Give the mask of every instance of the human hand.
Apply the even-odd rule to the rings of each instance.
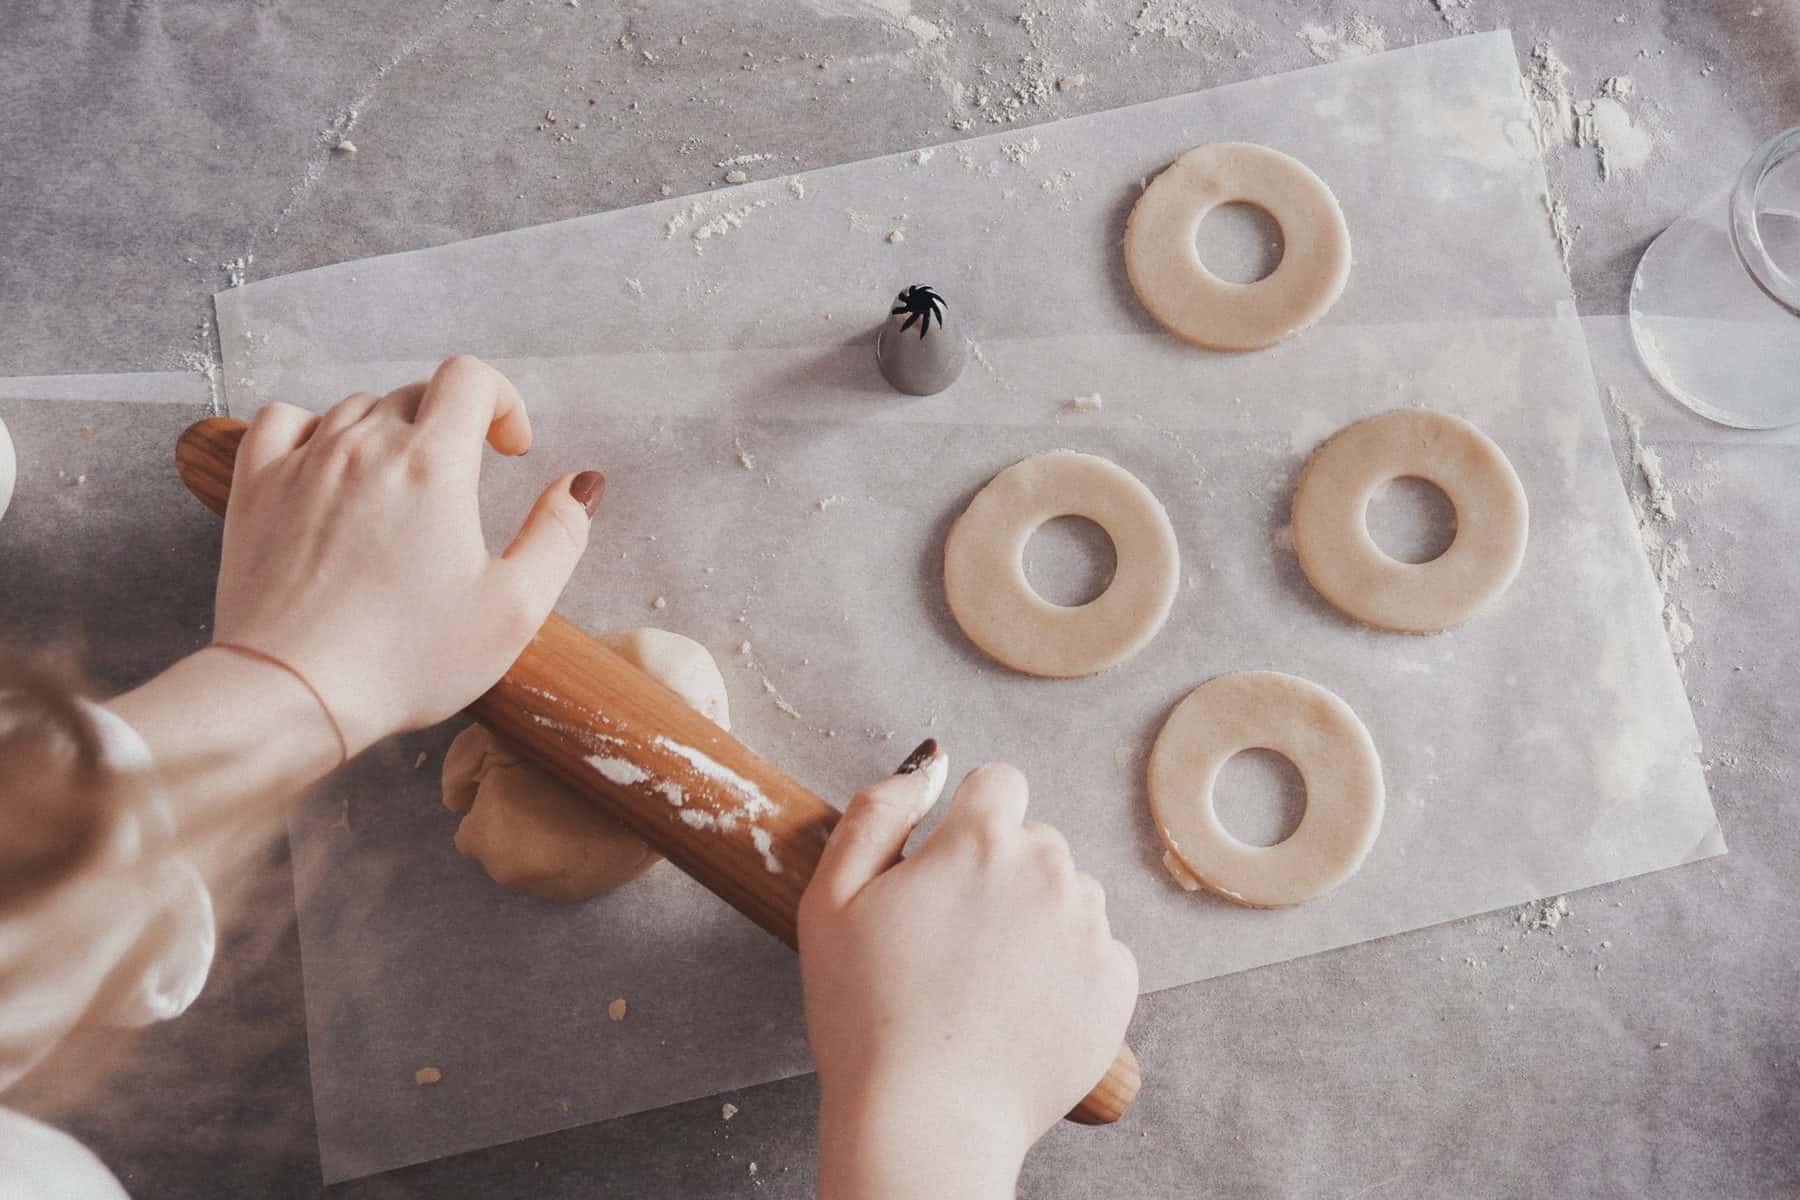
[[[410,384],[380,397],[358,392],[321,417],[291,405],[273,404],[259,411],[237,452],[216,597],[215,641],[269,656],[295,671],[316,691],[352,756],[383,735],[436,723],[468,704],[500,678],[548,616],[586,546],[591,518],[605,482],[597,471],[559,477],[544,490],[509,547],[496,559],[484,545],[477,500],[483,440],[505,455],[524,455],[532,441],[523,399],[503,374],[464,354],[444,360],[428,382]]]
[[[941,754],[923,770],[897,775],[858,794],[835,830],[799,908],[799,938],[807,1023],[821,1087],[821,1196],[833,1200],[851,1197],[1009,1195],[1025,1150],[1080,1100],[1113,1062],[1135,1003],[1138,970],[1129,950],[1111,937],[1100,883],[1076,869],[1064,838],[1048,826],[1023,820],[1028,792],[1023,774],[1006,764],[985,765],[965,777],[942,824],[912,856],[896,863],[906,836],[936,797],[944,769]]]

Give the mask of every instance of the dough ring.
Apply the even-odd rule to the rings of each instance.
[[[1302,472],[1292,506],[1293,541],[1304,574],[1324,597],[1343,612],[1370,625],[1399,632],[1434,633],[1462,623],[1507,589],[1521,565],[1528,531],[1528,503],[1522,484],[1501,449],[1471,424],[1455,416],[1430,410],[1400,410],[1365,419],[1342,429],[1315,452]],[[1383,484],[1400,477],[1419,477],[1440,487],[1453,504],[1458,528],[1449,549],[1426,563],[1405,563],[1385,555],[1368,535],[1365,512],[1371,497]]]
[[[980,649],[1003,664],[1030,675],[1063,678],[1095,674],[1116,665],[1141,650],[1161,628],[1172,606],[1179,579],[1179,552],[1174,530],[1160,502],[1139,480],[1109,459],[1062,449],[1035,455],[1001,471],[980,491],[950,529],[945,550],[945,590],[949,607],[964,632]],[[1067,515],[1086,517],[1102,527],[1112,540],[1117,564],[1113,579],[1099,596],[1079,606],[1059,606],[1042,599],[1026,579],[1022,554],[1033,533],[1048,520]]]
[[[1158,321],[1183,340],[1205,348],[1232,351],[1262,349],[1291,336],[1319,319],[1337,299],[1346,281],[1351,259],[1349,235],[1340,207],[1327,185],[1301,162],[1275,150],[1250,143],[1212,143],[1188,151],[1154,179],[1135,204],[1125,232],[1124,253],[1128,276],[1140,301]],[[1281,228],[1285,253],[1273,273],[1248,285],[1226,281],[1211,272],[1200,259],[1196,239],[1201,221],[1214,207],[1241,201],[1262,208]]]
[[[1378,756],[1367,730],[1343,700],[1309,680],[1274,672],[1244,672],[1215,678],[1195,689],[1176,706],[1159,733],[1149,759],[1148,782],[1151,807],[1171,870],[1238,904],[1265,908],[1297,904],[1333,889],[1357,870],[1378,835],[1384,807],[1384,788]],[[1307,792],[1304,815],[1291,837],[1266,848],[1243,843],[1226,831],[1216,818],[1213,791],[1220,768],[1237,752],[1260,747],[1286,756],[1300,772]]]

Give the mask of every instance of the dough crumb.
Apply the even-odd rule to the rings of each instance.
[[[788,190],[793,197],[797,199],[804,199],[807,193],[803,181],[797,177],[788,179]]]
[[[749,176],[747,172],[741,169],[734,169],[725,173],[724,177],[724,181],[729,184],[742,184],[748,182]]]
[[[906,240],[905,233],[903,229],[896,228],[887,235],[886,240],[890,244],[898,244],[902,243]]]
[[[348,139],[339,139],[330,147],[333,154],[352,155],[359,153],[356,144]]]
[[[726,1121],[729,1121],[739,1113],[739,1107],[726,1101],[721,1108],[721,1118]]]
[[[426,752],[421,751],[417,755],[413,764],[413,769],[417,770],[423,767],[429,757]]]
[[[624,997],[612,999],[607,1008],[607,1017],[614,1022],[619,1022],[625,1019],[628,1011],[628,1005]]]
[[[414,1077],[417,1085],[422,1086],[434,1085],[440,1083],[443,1077],[441,1070],[434,1066],[426,1066],[417,1070]]]
[[[835,494],[821,498],[817,502],[817,507],[819,511],[825,511],[835,506],[844,502],[845,497]]]
[[[79,430],[80,436],[85,439],[91,439],[96,436],[96,431],[93,427],[87,426],[82,426]]]
[[[752,643],[748,640],[743,640],[738,647],[738,653],[746,657],[751,655],[753,650]]]
[[[653,609],[659,610],[666,609],[668,602],[665,596],[659,595],[654,600],[651,605]]]
[[[936,147],[919,149],[912,156],[911,161],[916,165],[924,165],[928,163],[936,153]]]
[[[1522,909],[1517,916],[1518,923],[1528,929],[1554,931],[1571,912],[1566,896],[1559,896],[1552,899],[1541,900]]]
[[[1100,411],[1103,406],[1103,397],[1099,392],[1075,397],[1065,405],[1067,409],[1080,412],[1093,412]]]

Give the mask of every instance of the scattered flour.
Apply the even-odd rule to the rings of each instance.
[[[696,255],[704,251],[703,243],[713,238],[721,238],[742,227],[754,212],[774,206],[775,201],[765,197],[738,206],[717,210],[710,210],[704,201],[696,201],[687,208],[672,214],[664,225],[664,240],[672,240],[685,232],[692,242]]]
[[[1603,95],[1584,106],[1577,116],[1578,144],[1596,148],[1602,180],[1609,180],[1615,172],[1631,172],[1640,169],[1649,159],[1655,147],[1655,140],[1648,126],[1637,124],[1621,99],[1608,95]]]
[[[715,165],[721,169],[747,166],[776,159],[777,155],[766,153],[749,153],[735,156],[717,161]]]
[[[1566,896],[1559,896],[1552,899],[1546,899],[1527,905],[1517,914],[1517,923],[1529,930],[1555,931],[1571,911]]]
[[[1644,443],[1642,419],[1623,404],[1615,387],[1607,387],[1608,401],[1626,427],[1633,466],[1642,487],[1628,488],[1639,536],[1650,562],[1653,575],[1664,596],[1663,619],[1666,635],[1679,667],[1685,671],[1684,655],[1692,646],[1695,635],[1690,611],[1670,593],[1691,564],[1687,540],[1674,534],[1671,527],[1676,517],[1673,489],[1666,478],[1660,453]]]
[[[749,176],[747,172],[741,169],[733,169],[726,172],[723,178],[725,183],[736,185],[748,182]]]
[[[1146,0],[1129,23],[1133,36],[1133,51],[1137,39],[1154,36],[1178,42],[1184,49],[1211,54],[1234,43],[1253,40],[1259,35],[1255,24],[1207,0]],[[1061,89],[1064,81],[1059,79],[1056,86]]]
[[[1016,165],[1024,166],[1030,158],[1041,150],[1041,142],[1036,136],[1021,140],[1002,143],[1002,151],[1006,157]]]
[[[1539,149],[1544,152],[1565,146],[1593,148],[1602,180],[1610,180],[1615,173],[1629,173],[1641,169],[1654,153],[1658,136],[1651,124],[1639,120],[1627,105],[1636,97],[1636,84],[1630,75],[1610,75],[1599,84],[1593,99],[1577,100],[1570,86],[1570,71],[1547,42],[1539,41],[1532,48],[1523,81],[1528,97],[1533,103]]]
[[[1472,15],[1472,0],[1432,0],[1433,5],[1447,26],[1454,32],[1460,34],[1471,32],[1474,27]]]
[[[698,750],[657,734],[652,740],[652,744],[684,760],[699,775],[721,785],[738,798],[745,814],[752,818],[773,814],[776,810],[774,805],[756,784]]]
[[[227,274],[228,286],[232,288],[241,287],[244,283],[250,267],[254,261],[254,254],[247,252],[221,263],[221,267]]]
[[[1382,52],[1388,48],[1386,33],[1378,24],[1364,14],[1351,13],[1345,22],[1334,28],[1310,22],[1302,25],[1295,35],[1303,41],[1314,57],[1323,62],[1333,62]]]
[[[588,755],[584,760],[604,778],[618,786],[631,786],[645,782],[650,778],[649,773],[642,768],[626,759],[596,755]]]
[[[773,851],[772,835],[765,829],[756,825],[750,831],[750,838],[753,846],[763,858],[765,870],[771,874],[781,874],[782,868],[780,861]]]

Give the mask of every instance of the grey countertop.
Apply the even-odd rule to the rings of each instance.
[[[1767,133],[1800,122],[1800,8],[1789,2],[1570,5],[1557,0],[1369,0],[1359,7],[1211,0],[974,4],[894,0],[769,6],[497,0],[40,5],[0,1],[0,374],[200,370],[216,356],[209,296],[235,272],[257,278],[706,189],[733,155],[770,153],[799,170],[944,141],[1006,121],[1024,125],[1307,65],[1344,46],[1403,45],[1468,29],[1512,28],[1524,66],[1540,41],[1565,63],[1576,99],[1593,98],[1606,77],[1629,74],[1649,161],[1604,179],[1592,147],[1556,147],[1548,168],[1574,228],[1570,270],[1601,373],[1662,455],[1692,566],[1668,584],[1695,636],[1683,659],[1730,856],[1577,894],[1559,930],[1529,932],[1504,912],[1146,997],[1132,1034],[1151,1086],[1118,1128],[1053,1132],[1026,1164],[1028,1196],[1800,1196],[1800,854],[1791,735],[1800,720],[1799,503],[1793,441],[1721,437],[1672,413],[1630,361],[1617,327],[1636,257],[1660,229],[1723,181]],[[297,944],[283,850],[256,871],[255,921],[227,931],[212,985],[188,1017],[150,1032],[121,1071],[65,1122],[143,1196],[304,1196],[318,1192]],[[9,516],[0,606],[10,633],[66,636],[103,687],[130,684],[205,634],[217,530],[168,477],[147,469],[107,499],[37,528]],[[804,1078],[736,1093],[729,1125],[714,1098],[334,1187],[344,1197],[810,1195],[815,1083]],[[93,404],[0,404],[7,422],[70,438],[60,470],[98,453],[74,432],[107,420]],[[200,403],[137,410],[113,452],[154,464]],[[331,153],[327,131],[348,126],[357,154]],[[1622,440],[1627,487],[1643,485]],[[121,540],[159,553],[112,556]]]

